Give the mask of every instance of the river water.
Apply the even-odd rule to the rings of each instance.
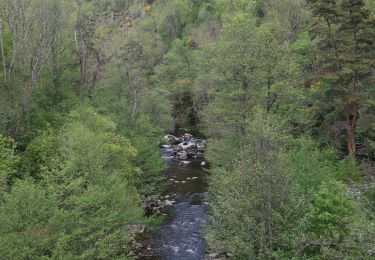
[[[172,157],[173,150],[169,149],[162,149],[161,151],[163,156],[167,162],[167,168],[165,172],[168,183],[166,193],[176,202],[172,205],[167,207],[166,212],[167,215],[165,220],[158,229],[154,231],[144,243],[143,249],[137,258],[143,260],[150,259],[177,260],[194,260],[205,259],[206,243],[203,237],[203,226],[207,221],[208,218],[204,201],[207,194],[207,184],[204,171],[201,166],[201,161],[194,160],[185,165]]]

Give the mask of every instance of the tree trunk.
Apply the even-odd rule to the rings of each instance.
[[[2,34],[2,24],[0,21],[0,46],[2,58],[3,71],[4,75],[4,79],[5,85],[7,81],[6,66],[5,55],[4,50]]]
[[[355,103],[354,105],[350,105],[347,107],[345,112],[346,116],[347,126],[347,143],[348,155],[351,156],[354,161],[356,157],[356,131],[358,115],[357,114],[357,106]]]

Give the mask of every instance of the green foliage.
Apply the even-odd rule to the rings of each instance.
[[[134,166],[134,157],[137,152],[128,139],[116,133],[116,124],[107,117],[99,115],[90,106],[84,105],[76,110],[71,112],[66,123],[57,136],[51,133],[42,134],[30,144],[23,158],[23,168],[43,186],[35,184],[29,179],[15,185],[9,194],[5,195],[4,202],[1,206],[4,221],[1,229],[5,235],[1,241],[6,249],[3,256],[7,258],[17,255],[33,259],[50,256],[57,258],[82,258],[86,259],[99,258],[125,257],[131,249],[130,242],[133,238],[132,229],[135,224],[151,224],[155,219],[144,219],[141,204],[141,197],[136,187],[140,184],[139,169]]]
[[[367,122],[372,119],[371,108],[369,111],[367,106],[374,107],[369,99],[372,93],[372,89],[364,86],[374,86],[375,63],[373,62],[375,55],[374,39],[375,33],[375,23],[363,0],[357,1],[324,1],[316,0],[309,3],[315,20],[311,27],[312,36],[315,40],[314,51],[317,57],[316,62],[315,79],[311,87],[316,89],[314,97],[316,107],[322,118],[321,129],[326,128],[328,124],[332,130],[330,132],[338,149],[345,141],[347,148],[347,153],[355,157],[358,145],[357,140],[357,128],[362,126],[361,121],[357,122],[363,110]],[[336,122],[345,120],[345,125],[341,126]],[[345,134],[339,134],[342,130]]]
[[[346,235],[346,225],[350,222],[349,218],[352,214],[353,210],[351,198],[347,196],[345,196],[343,187],[338,183],[325,183],[320,186],[319,190],[315,193],[307,216],[309,223],[308,230],[318,237],[322,235],[333,235],[332,232],[339,231],[342,235]]]
[[[197,65],[198,59],[197,52],[192,49],[186,40],[178,39],[174,41],[170,50],[164,57],[163,61],[159,65],[155,67],[155,81],[159,86],[163,86],[170,94],[171,101],[173,99],[172,115],[174,120],[175,128],[178,128],[186,124],[194,124],[194,118],[195,116],[192,107],[193,106],[191,98],[192,94],[192,86],[197,73]]]
[[[47,131],[32,140],[28,145],[25,152],[24,152],[20,163],[22,172],[37,180],[39,180],[50,171],[49,167],[53,166],[53,160],[57,155],[59,146],[56,134],[52,131]]]
[[[208,232],[208,240],[213,250],[222,253],[230,253],[239,258],[271,258],[274,252],[280,244],[278,235],[283,228],[283,223],[288,222],[290,217],[286,214],[289,200],[288,193],[291,177],[287,170],[283,154],[283,144],[285,136],[280,134],[281,126],[274,123],[265,116],[258,115],[249,125],[249,130],[246,141],[234,162],[234,170],[229,172],[221,168],[213,170],[211,178],[210,189],[212,196],[210,205],[212,218]]]
[[[34,184],[32,180],[17,181],[12,188],[11,192],[4,196],[4,201],[0,206],[0,216],[2,220],[0,224],[0,245],[1,249],[0,254],[0,258],[5,259],[38,259],[51,256],[53,247],[53,241],[56,235],[50,225],[57,211],[55,200],[50,196],[46,192],[43,188],[38,185]]]
[[[374,234],[374,229],[371,221],[361,207],[362,206],[345,193],[345,187],[339,182],[329,182],[323,184],[315,194],[308,211],[306,215],[307,224],[306,237],[306,247],[304,251],[307,256],[320,256],[324,258],[340,257],[341,258],[368,258],[371,253],[368,249],[372,247],[366,240]]]
[[[193,5],[191,1],[183,0],[177,0],[172,2],[170,1],[163,1],[158,7],[155,11],[158,17],[158,27],[159,33],[164,42],[168,43],[168,44],[172,43],[175,38],[182,38],[185,27],[192,22],[192,9]]]
[[[362,180],[363,180],[363,173],[361,172],[361,168],[356,165],[350,158],[346,158],[346,159],[340,161],[339,164],[338,168],[339,167],[338,171],[339,173],[337,177],[342,180],[345,181],[353,181],[358,182]]]
[[[143,219],[143,211],[140,205],[140,198],[135,187],[139,181],[139,170],[131,165],[132,157],[136,155],[136,151],[131,145],[129,140],[117,134],[115,123],[108,118],[98,114],[90,107],[85,106],[71,113],[69,122],[64,127],[60,135],[61,146],[59,171],[53,173],[47,183],[48,187],[57,194],[62,209],[60,222],[56,224],[59,230],[66,230],[57,242],[57,256],[81,256],[85,258],[107,258],[126,254],[129,249],[126,245],[132,238],[130,231],[131,225],[145,223]]]
[[[83,189],[87,185],[86,181],[90,181],[94,184],[106,176],[104,173],[111,174],[115,174],[132,184],[138,183],[138,170],[131,165],[131,157],[135,156],[137,152],[131,145],[129,140],[122,136],[116,134],[116,124],[108,118],[97,114],[91,107],[83,106],[79,110],[73,111],[70,115],[70,120],[64,127],[59,137],[61,146],[62,176],[68,179],[73,178],[77,178],[78,183],[81,183]],[[74,189],[79,187],[73,184]]]
[[[141,103],[142,110],[145,110],[131,123],[129,107],[128,103],[119,100],[113,97],[112,91],[106,93],[100,92],[101,99],[95,100],[95,104],[103,113],[111,118],[117,125],[116,131],[130,140],[133,147],[137,150],[137,154],[131,158],[132,165],[136,166],[140,171],[138,176],[139,180],[138,184],[142,194],[153,195],[160,193],[163,189],[164,185],[164,177],[162,174],[165,164],[160,155],[158,144],[160,137],[165,133],[158,124],[169,127],[170,116],[164,113],[168,110],[161,107],[161,111],[157,109],[161,106],[168,106],[168,103],[162,102],[162,96],[157,93],[153,92],[153,96],[144,96],[145,101],[152,98],[151,102],[145,104]],[[154,106],[155,101],[160,101],[160,103]],[[159,99],[152,99],[156,95]]]
[[[87,259],[98,258],[110,258],[127,255],[129,248],[128,244],[133,237],[130,233],[132,225],[146,223],[143,219],[143,211],[139,204],[139,199],[128,186],[117,177],[112,176],[108,176],[105,180],[95,185],[90,185],[85,191],[70,197],[67,202],[62,212],[58,223],[54,223],[57,229],[65,232],[59,235],[54,255],[57,257],[79,257]],[[77,184],[72,181],[71,185]]]
[[[13,140],[0,134],[0,200],[3,199],[4,192],[8,191],[12,181],[16,174],[19,160],[19,156],[15,154],[15,144]]]
[[[146,116],[137,120],[137,125],[132,130],[128,129],[124,131],[131,131],[127,135],[138,152],[132,161],[141,170],[140,177],[140,190],[143,195],[154,195],[159,194],[165,189],[165,178],[163,171],[165,167],[165,163],[160,154],[158,147],[158,142],[163,132],[162,130],[154,126]]]
[[[370,188],[366,191],[364,195],[368,200],[369,202],[372,206],[373,207],[375,207],[375,187],[372,187]]]
[[[374,255],[373,240],[375,233],[373,209],[375,204],[373,184],[362,172],[363,158],[370,167],[375,157],[374,74],[375,4],[369,0],[310,0],[306,6],[305,0],[234,0],[66,1],[39,0],[25,1],[8,0],[0,2],[4,56],[0,56],[0,88],[4,94],[0,98],[0,169],[0,259],[125,259],[131,250],[134,225],[154,225],[158,219],[143,217],[142,197],[162,193],[165,183],[163,172],[165,165],[158,147],[160,137],[181,127],[204,133],[208,140],[205,158],[210,163],[209,202],[210,223],[207,227],[208,247],[218,253],[228,253],[236,259],[372,259]],[[343,159],[347,149],[354,156]],[[360,197],[363,186],[368,190]]]

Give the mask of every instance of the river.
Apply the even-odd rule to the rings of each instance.
[[[160,150],[167,163],[167,167],[165,172],[168,183],[166,193],[176,202],[166,208],[166,217],[164,221],[158,229],[151,233],[144,243],[143,250],[138,255],[137,259],[148,260],[152,259],[175,260],[196,260],[205,259],[206,243],[203,237],[203,227],[208,218],[206,208],[204,201],[207,194],[207,185],[205,173],[201,166],[201,161],[197,160],[190,160],[188,164],[183,164],[172,157],[173,150],[166,148]]]

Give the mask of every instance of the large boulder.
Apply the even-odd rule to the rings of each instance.
[[[163,137],[162,144],[166,145],[170,145],[177,144],[180,142],[180,139],[173,135],[169,134]]]
[[[182,150],[191,150],[191,149],[196,147],[196,146],[195,142],[189,141],[190,142],[185,141],[187,142],[183,142],[178,145]]]
[[[182,138],[184,141],[188,141],[192,139],[193,139],[193,135],[189,134],[190,133],[185,133],[182,137]]]

